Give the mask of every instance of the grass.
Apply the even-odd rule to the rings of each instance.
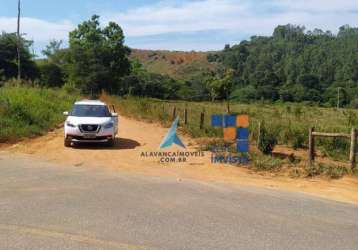
[[[28,137],[36,135],[40,135],[52,128],[56,125],[64,120],[63,111],[68,110],[78,96],[75,94],[71,94],[61,89],[49,89],[21,86],[8,86],[0,88],[0,141],[5,142],[11,140],[17,140],[24,137]]]
[[[266,129],[275,136],[279,145],[287,145],[295,149],[300,148],[305,148],[308,143],[308,133],[309,127],[315,127],[315,131],[326,132],[333,132],[350,133],[352,127],[358,127],[358,110],[348,109],[344,109],[326,108],[289,103],[285,104],[280,103],[274,104],[256,103],[258,104],[240,104],[236,103],[231,105],[231,109],[233,113],[244,113],[249,115],[250,119],[250,138],[252,142],[256,141],[259,122],[263,122]],[[177,114],[183,118],[184,109],[188,108],[189,120],[187,125],[182,127],[184,131],[188,132],[192,137],[221,137],[223,132],[219,129],[215,129],[210,126],[210,114],[226,114],[226,103],[171,101],[164,101],[155,99],[143,98],[125,98],[109,97],[110,101],[118,106],[121,113],[136,118],[162,122],[169,125],[173,117],[173,108],[176,107]],[[349,140],[342,139],[318,138],[317,143],[318,148],[329,157],[340,160],[347,160],[349,152]],[[200,113],[205,110],[205,126],[203,130],[199,129],[200,117]]]
[[[306,172],[306,176],[309,177],[313,177],[321,175],[323,175],[333,179],[338,179],[349,173],[349,171],[346,167],[342,166],[335,166],[326,164],[322,164],[318,163],[319,164],[314,164],[306,166],[305,170]]]
[[[260,171],[277,171],[281,169],[281,168],[285,163],[285,161],[278,158],[272,157],[271,155],[251,154],[252,162],[253,162],[252,166],[255,170]]]

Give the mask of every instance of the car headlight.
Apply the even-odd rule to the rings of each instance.
[[[111,122],[104,125],[105,130],[106,129],[108,129],[113,128],[114,124],[115,123]]]
[[[71,123],[72,122],[67,121],[66,124],[69,128],[70,127],[75,128],[77,126]]]

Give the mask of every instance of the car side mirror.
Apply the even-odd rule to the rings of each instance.
[[[67,111],[63,112],[64,117],[65,116],[68,116],[70,114],[68,113],[70,112]]]
[[[112,117],[118,117],[118,114],[116,113],[112,113]]]

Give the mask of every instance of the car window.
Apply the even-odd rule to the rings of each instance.
[[[82,117],[111,117],[111,114],[107,106],[99,105],[74,105],[72,110],[70,114],[71,116]]]

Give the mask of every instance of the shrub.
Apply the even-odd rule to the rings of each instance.
[[[316,164],[310,164],[312,165],[307,165],[305,169],[306,173],[306,176],[309,177],[313,177],[317,176],[321,174],[320,167],[320,165]]]
[[[75,84],[71,82],[67,82],[63,85],[62,89],[67,93],[70,94],[74,95],[73,94],[77,95],[81,94],[78,92],[80,92],[75,86]]]
[[[304,142],[305,144],[306,137],[304,133],[298,131],[294,131],[293,136],[291,140],[292,140],[292,145],[293,149],[303,148],[304,146]]]
[[[20,87],[6,87],[0,88],[0,110],[1,114],[0,125],[0,140],[4,141],[34,135],[40,134],[45,131],[64,120],[62,113],[70,107],[76,98],[75,94],[69,94],[59,90],[24,87],[18,86]]]
[[[271,154],[273,150],[277,143],[277,141],[275,133],[270,130],[270,131],[263,126],[261,127],[260,136],[260,140],[258,146],[259,149],[262,153],[267,154]]]

